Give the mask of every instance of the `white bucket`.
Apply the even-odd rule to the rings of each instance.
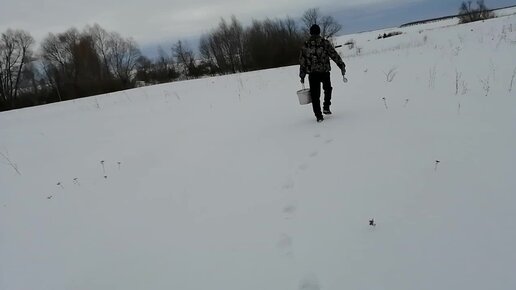
[[[305,89],[298,90],[297,93],[300,105],[304,105],[312,103],[311,102],[310,90],[303,88]]]

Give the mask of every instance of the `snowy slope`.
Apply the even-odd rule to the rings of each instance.
[[[516,83],[515,77],[516,25],[515,15],[483,22],[428,29],[406,28],[404,35],[376,41],[377,32],[342,37],[341,43],[353,37],[361,51],[341,48],[348,68],[348,84],[343,83],[334,66],[334,114],[318,125],[309,106],[298,106],[295,91],[300,88],[296,66],[160,85],[0,114],[0,219],[0,290],[122,289],[301,289],[305,290],[328,289],[516,289],[516,227],[512,224],[516,217]],[[369,218],[375,218],[377,227],[368,226]]]
[[[495,14],[500,17],[501,16],[508,16],[516,14],[516,6],[514,7],[512,7],[499,10],[495,11]]]

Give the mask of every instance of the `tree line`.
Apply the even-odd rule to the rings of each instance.
[[[84,27],[83,32],[73,28],[57,34],[50,33],[43,40],[37,53],[33,50],[35,43],[34,38],[26,31],[9,29],[3,33],[0,42],[0,110],[6,110],[78,98],[132,87],[134,80],[134,71],[141,54],[135,41],[129,38],[125,38],[115,32],[109,32],[98,25]]]
[[[183,41],[179,41],[167,49],[159,48],[157,57],[150,59],[142,54],[136,42],[113,31],[108,31],[97,24],[85,27],[80,31],[73,27],[61,33],[49,33],[41,42],[37,50],[34,38],[27,31],[10,29],[1,34],[0,43],[0,111],[73,99],[131,88],[141,84],[154,84],[178,80],[264,69],[297,64],[299,51],[312,23],[321,25],[322,36],[331,39],[342,29],[332,16],[323,16],[318,8],[306,10],[299,22],[291,18],[256,20],[246,27],[234,16],[227,20],[222,18],[216,27],[201,37],[196,52]]]
[[[217,26],[208,33],[200,37],[197,53],[184,42],[179,41],[172,46],[169,53],[160,48],[158,52],[158,57],[154,61],[144,56],[140,58],[137,68],[137,80],[153,83],[172,81],[176,79],[194,78],[271,68],[297,64],[301,45],[309,34],[309,27],[314,24],[321,24],[322,36],[331,39],[341,30],[341,26],[332,16],[323,16],[318,8],[308,9],[304,14],[300,23],[289,17],[282,19],[266,19],[262,21],[254,20],[248,27],[244,27],[238,19],[233,16],[229,20],[221,19]]]

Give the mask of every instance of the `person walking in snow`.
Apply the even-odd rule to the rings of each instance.
[[[310,38],[304,44],[301,49],[299,60],[300,64],[300,71],[299,75],[304,85],[305,77],[308,74],[313,111],[318,122],[324,121],[323,113],[327,115],[331,113],[330,109],[332,89],[330,78],[330,58],[336,63],[341,70],[343,77],[346,73],[345,64],[328,39],[325,39],[320,36],[320,28],[316,23],[310,27]],[[321,82],[324,90],[324,96],[323,111],[321,112],[320,100],[321,90]]]

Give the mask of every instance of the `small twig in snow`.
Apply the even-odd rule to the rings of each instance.
[[[243,89],[244,87],[243,81],[240,75],[238,75],[238,80],[239,90]]]
[[[510,84],[509,88],[509,92],[513,92],[512,91],[514,80],[516,76],[516,67],[513,72],[513,73]]]
[[[440,162],[439,160],[436,160],[435,163],[434,171],[437,171],[438,166]]]
[[[435,89],[436,70],[436,67],[435,66],[431,68],[429,72],[429,88],[433,89],[434,87]]]
[[[460,52],[462,49],[462,47],[458,46],[456,47],[451,51],[453,51],[453,55],[456,56],[458,56]]]
[[[486,97],[488,96],[490,89],[490,82],[489,77],[485,79],[486,80],[480,79],[480,81],[481,83]]]
[[[106,161],[102,160],[100,162],[102,166],[104,178],[108,179],[107,178],[107,177],[104,164],[105,162]]]
[[[99,109],[101,109],[100,105],[97,98],[95,96],[95,100],[94,98],[96,104],[96,108]]]
[[[17,164],[13,163],[8,156],[8,152],[7,151],[7,155],[2,153],[3,152],[0,152],[0,156],[1,156],[7,161],[8,165],[12,167],[17,173],[17,174],[22,175],[18,168]]]
[[[459,91],[459,86],[460,80],[462,76],[462,73],[459,73],[457,69],[456,72],[456,88],[455,95],[458,95]]]
[[[468,88],[465,80],[462,80],[461,82],[462,90],[461,94],[463,95],[467,94],[468,90]]]
[[[496,82],[496,67],[491,58],[490,60],[490,66],[493,77],[493,81]]]
[[[385,107],[388,111],[388,105],[387,104],[386,97],[383,97],[382,99],[384,102]]]
[[[132,100],[125,91],[123,92],[126,98],[129,102],[132,102]]]
[[[397,73],[395,66],[394,68],[391,68],[388,73],[384,73],[386,77],[386,81],[388,82],[392,82]]]
[[[408,104],[409,103],[409,99],[405,99],[404,107],[406,107]]]

